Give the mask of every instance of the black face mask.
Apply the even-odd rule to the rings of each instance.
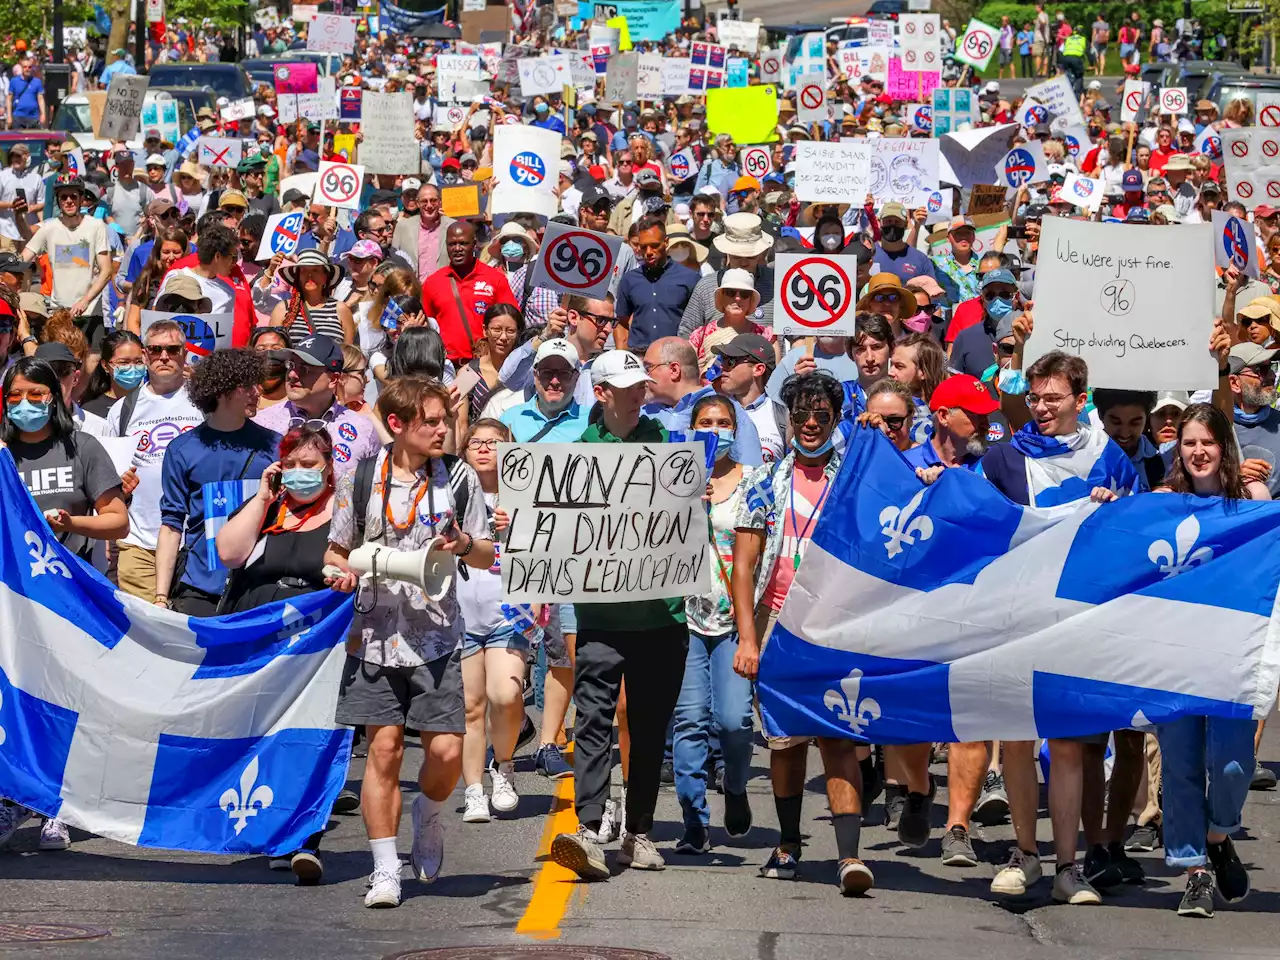
[[[275,358],[268,357],[264,359],[263,370],[263,387],[269,390],[274,390],[284,381],[287,373],[286,362]]]
[[[905,226],[890,225],[882,227],[882,236],[883,240],[896,243],[902,241],[905,236],[906,230]]]

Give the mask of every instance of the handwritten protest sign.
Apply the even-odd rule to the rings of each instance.
[[[702,497],[706,483],[705,447],[697,442],[657,444],[499,444],[499,497],[511,520],[500,561],[504,593],[507,602],[611,602],[669,598],[701,593],[709,589],[707,522]]]
[[[144,97],[150,81],[147,76],[116,74],[111,79],[97,136],[103,139],[128,141],[139,133]]]
[[[636,99],[638,95],[638,54],[634,52],[612,54],[607,64],[605,99],[619,104]]]
[[[889,59],[886,92],[891,98],[911,102],[930,103],[933,90],[941,85],[941,74],[939,70],[910,72],[905,69],[901,58],[893,57]]]
[[[1075,125],[1084,125],[1084,120],[1078,98],[1075,94],[1068,77],[1064,74],[1028,87],[1026,96],[1045,106],[1054,118],[1066,118],[1069,123]]]
[[[923,197],[938,187],[939,145],[936,139],[881,138],[872,141],[874,147],[870,163],[870,189],[878,202],[896,200],[914,207],[920,205]]]
[[[1148,390],[1213,388],[1218,383],[1217,362],[1207,349],[1214,310],[1213,225],[1197,224],[1147,228],[1138,250],[1129,232],[1109,224],[1047,217],[1043,223],[1037,269],[1035,329],[1026,346],[1024,368],[1051,350],[1064,350],[1086,359],[1091,386]]]
[[[411,92],[383,93],[364,91],[362,98],[362,113],[361,130],[365,136],[359,147],[362,164],[368,173],[394,174],[416,173],[420,168],[419,144],[415,137],[414,116]]]
[[[760,25],[755,23],[724,19],[717,24],[718,36],[722,43],[730,47],[735,46],[741,51],[753,54],[757,53],[760,30]]]
[[[348,54],[355,49],[357,18],[324,13],[318,13],[308,28],[307,50]]]
[[[796,144],[796,196],[803,202],[847,203],[865,197],[869,189],[872,142],[865,140],[848,140],[834,143],[801,141]]]

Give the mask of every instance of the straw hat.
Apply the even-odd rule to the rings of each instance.
[[[326,285],[326,294],[332,291],[343,275],[343,268],[331,262],[325,254],[316,249],[307,249],[298,253],[294,262],[280,267],[278,275],[283,283],[296,289],[298,285],[298,272],[305,267],[323,267],[329,275]]]

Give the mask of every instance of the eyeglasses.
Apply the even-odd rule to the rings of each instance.
[[[185,351],[185,344],[179,345],[147,345],[145,348],[148,355],[154,358],[158,358],[165,355],[175,357],[181,356]]]
[[[564,381],[578,377],[578,371],[559,367],[549,367],[543,366],[535,369],[535,374],[538,380],[544,383],[550,383],[557,380]]]
[[[5,397],[7,404],[12,405],[20,403],[23,399],[36,404],[49,404],[52,400],[52,394],[49,390],[37,388],[24,391],[20,390],[10,390]]]
[[[1042,396],[1032,393],[1028,393],[1024,399],[1028,407],[1033,409],[1038,406],[1043,406],[1047,409],[1054,410],[1061,408],[1064,404],[1073,399],[1071,395],[1050,395]]]
[[[753,358],[745,356],[739,357],[731,357],[721,355],[721,366],[724,371],[728,371],[733,369],[742,364],[747,363],[753,364],[761,361],[756,360]]]
[[[633,166],[633,161],[629,160],[618,160],[616,165],[619,167],[629,167]]]
[[[1257,379],[1264,384],[1276,382],[1277,376],[1275,366],[1270,364],[1264,365],[1249,366],[1242,368],[1239,375],[1246,375]]]
[[[708,211],[696,211],[691,215],[695,218],[700,219],[710,219],[714,217],[714,212]]]
[[[998,344],[998,349],[1001,356],[1012,357],[1016,349],[1016,345],[1012,344]]]
[[[727,299],[740,300],[750,300],[754,295],[754,291],[749,291],[737,289],[723,289],[722,287],[721,291]]]
[[[361,367],[344,371],[344,375],[360,378],[362,382],[367,382],[368,376],[367,367]]]
[[[393,230],[392,226],[384,223],[381,227],[370,227],[368,232],[376,234],[380,234],[391,233]]]
[[[500,441],[495,438],[489,439],[473,438],[468,441],[467,449],[471,451],[490,451],[495,450],[497,445]]]
[[[793,426],[799,427],[805,425],[811,417],[818,426],[827,426],[833,421],[833,414],[827,410],[798,410],[790,412],[790,420]]]
[[[163,213],[157,216],[160,221],[175,221],[181,218],[181,213],[175,208],[170,208]]]
[[[1009,291],[1006,287],[998,289],[993,287],[982,291],[982,297],[984,301],[989,302],[999,298],[1011,298],[1015,295],[1013,291]]]
[[[589,318],[597,327],[612,326],[615,322],[615,318],[589,312],[585,311],[577,311],[579,316]]]
[[[877,292],[872,295],[872,301],[876,303],[899,303],[900,295],[894,292]]]

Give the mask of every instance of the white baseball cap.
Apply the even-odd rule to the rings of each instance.
[[[577,350],[566,338],[556,338],[545,341],[537,350],[534,361],[535,367],[550,358],[558,358],[564,360],[574,371],[579,367],[580,359]]]
[[[591,367],[591,381],[593,386],[603,384],[615,387],[624,388],[651,381],[640,359],[628,351],[614,349],[596,358]]]
[[[416,191],[420,189],[423,183],[418,178],[410,177],[403,181],[400,188],[401,192]]]
[[[157,154],[152,154],[146,157],[144,166],[148,167],[155,166],[167,167],[167,162],[163,155]]]

